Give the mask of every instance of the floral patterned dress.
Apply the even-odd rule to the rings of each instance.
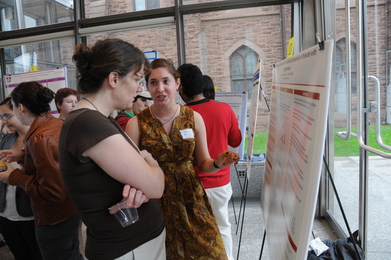
[[[161,122],[152,116],[149,109],[146,109],[137,116],[139,124],[140,134],[140,149],[149,151],[156,160],[157,160],[165,175],[165,190],[161,202],[165,217],[167,235],[166,236],[166,251],[167,259],[172,260],[182,259],[217,260],[223,260],[227,259],[222,239],[219,232],[218,227],[209,202],[201,182],[193,167],[195,140],[189,132],[195,133],[194,113],[192,109],[180,105],[180,115],[174,119],[173,126],[170,135],[167,134]]]

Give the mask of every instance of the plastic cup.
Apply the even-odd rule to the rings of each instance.
[[[124,227],[128,226],[138,221],[139,217],[137,209],[132,207],[127,207],[126,205],[126,201],[119,203],[109,208],[110,213],[116,217],[120,224]]]

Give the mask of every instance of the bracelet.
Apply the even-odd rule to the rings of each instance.
[[[220,167],[216,164],[216,160],[214,160],[213,165],[215,168],[220,169],[222,168]]]

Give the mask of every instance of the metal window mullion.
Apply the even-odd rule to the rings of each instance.
[[[367,176],[368,168],[368,151],[363,148],[367,143],[368,139],[367,129],[367,115],[363,113],[362,107],[365,105],[364,94],[364,87],[367,86],[367,80],[365,76],[365,70],[364,68],[366,60],[364,55],[365,37],[365,28],[364,24],[367,20],[363,17],[365,13],[364,8],[363,1],[359,0],[356,0],[356,17],[357,39],[357,95],[358,99],[357,106],[357,139],[360,146],[359,169],[359,224],[359,236],[362,242],[361,246],[366,254],[367,248],[367,229],[368,211],[367,207],[368,203],[368,174]],[[362,125],[364,121],[366,125]]]
[[[184,22],[183,13],[180,12],[180,8],[182,4],[182,0],[175,0],[175,12],[176,22],[177,44],[178,62],[178,66],[182,65],[182,64],[186,63],[186,54],[185,56],[186,51],[185,47],[184,30]]]

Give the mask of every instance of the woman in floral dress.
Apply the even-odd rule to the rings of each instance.
[[[170,61],[163,59],[158,59],[151,62],[150,71],[146,76],[147,85],[153,99],[153,105],[130,120],[127,125],[126,132],[139,147],[148,151],[157,160],[165,175],[165,191],[160,201],[164,212],[167,232],[166,237],[166,254],[168,260],[185,259],[205,259],[222,260],[227,258],[215,218],[201,182],[196,173],[193,166],[195,164],[205,173],[215,173],[221,168],[238,162],[238,154],[227,150],[222,152],[216,159],[210,158],[207,147],[205,126],[201,116],[189,108],[180,105],[175,102],[175,95],[180,85],[179,75]]]

